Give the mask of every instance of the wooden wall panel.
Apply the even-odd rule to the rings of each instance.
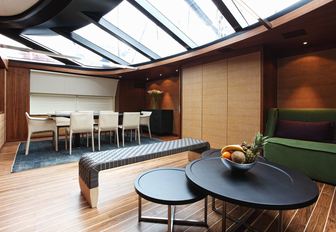
[[[183,76],[182,83],[182,105],[183,109],[182,114],[182,137],[187,137],[202,138],[202,65],[197,66],[185,68],[184,67],[182,75]]]
[[[116,111],[123,112],[132,112],[139,111],[145,108],[145,85],[143,81],[127,80],[120,80],[118,83],[117,91],[116,96],[116,103],[115,107]]]
[[[146,107],[144,107],[150,109],[150,98],[148,94],[147,93],[148,90],[154,89],[158,89],[164,92],[163,93],[161,104],[160,107],[162,109],[172,109],[174,113],[173,132],[174,135],[180,136],[181,127],[180,126],[181,122],[180,109],[180,83],[179,78],[180,77],[176,76],[175,77],[171,77],[163,79],[148,82],[146,85]]]
[[[257,132],[260,131],[261,107],[261,56],[260,51],[256,53],[253,53],[228,59],[228,140],[228,144],[239,144],[243,141],[250,142]]]
[[[209,141],[212,147],[219,148],[227,144],[227,59],[226,59],[215,62],[209,63],[203,65],[203,93],[202,97],[203,99],[202,122],[202,139]]]
[[[322,51],[298,56],[284,58],[278,60],[278,107],[285,108],[336,108],[336,49]]]
[[[5,139],[5,115],[4,113],[0,113],[0,150],[4,144],[6,140]]]
[[[27,134],[27,128],[25,116],[25,112],[29,112],[29,97],[30,73],[29,69],[23,68],[9,68],[8,70],[6,82],[6,142],[26,140]]]

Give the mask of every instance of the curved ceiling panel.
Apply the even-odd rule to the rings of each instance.
[[[22,13],[34,6],[36,3],[40,1],[41,0],[27,0],[23,1],[19,0],[0,0],[0,16],[14,16]]]

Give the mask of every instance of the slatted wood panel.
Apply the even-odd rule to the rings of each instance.
[[[184,68],[182,76],[183,76],[182,85],[182,108],[183,106],[182,115],[182,137],[187,137],[202,138],[202,77],[202,65],[188,68]]]
[[[224,147],[227,143],[227,59],[226,59],[215,62],[209,63],[203,65],[203,89],[202,100],[203,104],[202,111],[202,138],[206,140],[210,143],[212,147],[217,148]]]
[[[280,59],[278,62],[278,106],[284,108],[336,108],[336,94],[335,90],[336,86],[336,48],[324,51],[297,56]]]
[[[8,143],[2,149],[0,155],[0,231],[114,231],[118,232],[147,231],[166,231],[167,227],[163,225],[137,222],[137,195],[134,190],[133,183],[138,174],[150,169],[164,166],[183,167],[187,164],[187,156],[175,155],[109,170],[101,173],[100,199],[97,210],[90,208],[81,195],[78,184],[78,164],[74,163],[9,174],[10,167],[13,160],[18,143]],[[301,232],[305,231],[324,232],[334,232],[336,227],[336,207],[335,186],[319,183],[319,188],[321,193],[317,203],[309,207],[297,210],[284,211],[284,220],[286,231]],[[277,211],[256,210],[247,221],[260,231],[272,232],[277,230]],[[214,232],[221,231],[221,217],[212,211],[209,202],[208,213],[208,220],[209,228],[203,228],[183,226],[175,226],[175,231],[202,232],[208,231]],[[202,219],[203,202],[198,202],[193,204],[177,207],[177,217],[184,218]],[[144,201],[144,214],[155,216],[166,216],[167,210],[164,206]],[[233,204],[228,204],[227,208],[234,217],[241,217],[247,209]],[[216,201],[217,207],[221,207],[221,201]],[[239,231],[244,231],[242,227]]]
[[[228,60],[228,136],[227,140],[228,144],[239,144],[243,141],[251,141],[257,132],[260,131],[261,107],[261,62],[260,53],[256,52],[247,55],[230,58]]]

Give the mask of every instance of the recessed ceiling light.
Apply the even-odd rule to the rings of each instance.
[[[148,81],[149,79],[147,76],[146,80]]]
[[[162,74],[158,74],[161,76],[162,76]]]
[[[308,43],[309,42],[305,41],[304,40],[303,45],[307,45]]]
[[[176,72],[178,72],[178,69],[176,69]]]

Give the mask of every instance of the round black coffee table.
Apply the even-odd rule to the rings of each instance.
[[[219,158],[208,158],[194,161],[187,165],[186,170],[186,176],[193,184],[199,188],[202,193],[210,195],[223,201],[223,229],[226,229],[226,207],[225,202],[228,202],[253,208],[258,208],[274,210],[279,210],[279,230],[282,230],[282,210],[295,209],[307,206],[313,203],[317,200],[319,192],[316,184],[311,179],[300,173],[278,165],[264,161],[260,161],[250,170],[246,173],[240,174],[234,174],[225,166]]]
[[[139,196],[138,205],[138,221],[160,223],[168,224],[168,231],[172,231],[174,224],[178,225],[201,226],[207,226],[207,199],[206,194],[198,191],[187,179],[185,173],[185,169],[179,168],[161,168],[148,171],[139,175],[134,184],[135,189]],[[193,203],[202,199],[205,198],[204,213],[204,221],[186,220],[175,219],[175,205],[180,205]],[[143,198],[149,201],[161,204],[168,205],[168,217],[166,218],[148,217],[142,216],[142,208],[141,199]]]

